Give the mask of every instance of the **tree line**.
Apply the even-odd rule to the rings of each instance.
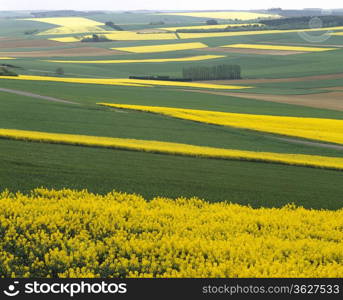
[[[235,65],[221,64],[222,65],[210,66],[203,66],[187,67],[183,68],[183,78],[195,80],[218,80],[233,79],[233,80],[237,79],[241,79],[241,68],[239,65]]]
[[[320,16],[316,17],[308,16],[296,17],[284,18],[266,19],[264,20],[260,19],[255,22],[257,23],[231,27],[228,23],[228,27],[222,28],[216,28],[215,26],[212,28],[193,28],[179,29],[175,32],[182,33],[205,33],[226,32],[249,31],[272,30],[283,30],[304,29],[308,29],[312,21],[318,21],[318,27],[336,27],[343,26],[343,16],[337,16],[333,15],[331,16]],[[214,22],[209,25],[216,25]]]
[[[265,20],[260,21],[260,23],[273,28],[280,29],[289,29],[308,28],[310,23],[316,16],[306,16],[302,17],[285,18]],[[322,27],[332,27],[343,26],[343,16],[340,16],[330,15],[328,16],[319,16],[317,17],[320,21]]]

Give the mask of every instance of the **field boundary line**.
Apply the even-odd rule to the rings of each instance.
[[[0,92],[3,92],[15,94],[23,96],[29,97],[46,100],[48,101],[62,103],[68,104],[79,105],[79,103],[74,102],[56,98],[53,97],[40,95],[33,93],[22,91],[4,88],[0,88]]]

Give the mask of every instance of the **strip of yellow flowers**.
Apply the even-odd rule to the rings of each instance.
[[[219,89],[246,89],[251,87],[245,86],[225,85],[209,84],[205,83],[185,82],[168,81],[150,80],[142,80],[119,78],[88,78],[58,77],[40,76],[22,75],[17,76],[0,76],[0,80],[3,79],[17,80],[36,81],[66,82],[67,83],[93,84],[108,85],[129,86],[142,87],[161,86],[189,87],[192,88]]]
[[[215,55],[199,55],[197,56],[192,56],[176,58],[170,58],[148,59],[141,59],[119,60],[90,60],[86,61],[76,60],[45,60],[48,62],[63,63],[67,63],[92,64],[113,64],[134,63],[151,63],[172,62],[178,62],[195,61],[199,61],[223,58],[227,56]]]
[[[252,44],[232,44],[230,45],[222,46],[220,47],[235,48],[254,49],[269,50],[273,50],[292,51],[313,52],[321,52],[326,51],[335,50],[338,48],[334,48],[306,47],[293,46],[277,45],[272,45]]]
[[[199,33],[180,33],[178,34],[181,39],[191,39],[206,38],[214,37],[237,36],[260,35],[276,34],[289,33],[313,32],[325,32],[325,35],[329,35],[332,31],[339,30],[343,30],[343,26],[338,26],[336,27],[326,27],[320,28],[302,29],[280,30],[261,30],[249,31],[221,32]]]
[[[183,119],[212,124],[235,127],[259,131],[290,136],[341,144],[343,144],[343,120],[311,118],[276,116],[233,113],[199,110],[176,108],[148,106],[115,104],[107,103],[98,103],[101,105],[118,108],[136,110],[161,114]]]
[[[178,30],[201,29],[221,29],[238,27],[251,26],[261,27],[265,25],[258,23],[243,23],[241,24],[228,24],[208,25],[198,25],[194,26],[174,27],[170,27],[158,28],[160,29],[173,32]]]
[[[78,135],[29,131],[10,129],[0,129],[0,137],[5,138],[19,140],[25,140],[52,143],[101,147],[128,150],[177,155],[210,158],[249,161],[257,161],[293,165],[343,170],[343,158],[319,156],[311,155],[262,152],[249,151],[208,147],[177,143],[148,140],[143,140],[118,138]]]
[[[215,277],[227,278],[246,277],[312,277],[316,278],[329,277],[341,278],[343,274],[343,210],[332,211],[324,210],[310,210],[290,205],[282,208],[266,208],[254,209],[250,207],[227,203],[209,203],[195,198],[189,199],[179,198],[174,200],[165,198],[156,198],[148,202],[140,196],[114,192],[104,195],[96,195],[85,191],[35,189],[28,195],[20,194],[0,193],[0,220],[2,237],[0,241],[0,277],[22,277],[45,278],[65,277],[69,278],[82,277],[118,278],[135,277],[194,277],[198,278]]]
[[[20,80],[31,81],[40,81],[63,82],[70,83],[93,84],[114,85],[125,86],[148,87],[149,87],[149,85],[141,84],[136,83],[127,81],[126,82],[118,80],[119,79],[112,79],[90,78],[82,78],[62,77],[40,76],[22,75],[18,75],[20,76],[1,76],[0,79]]]
[[[60,42],[67,43],[78,42],[83,38],[71,37],[63,37],[59,38],[49,38],[49,40]]]
[[[175,33],[139,33],[131,31],[106,31],[98,33],[110,40],[117,41],[145,41],[152,40],[150,41],[169,40],[178,40],[178,38]],[[92,37],[91,35],[87,35],[82,38],[88,38]]]
[[[110,49],[124,51],[135,53],[150,53],[165,52],[183,50],[197,49],[202,48],[206,48],[207,46],[206,44],[198,42],[193,42],[195,43],[180,43],[168,44],[156,45],[138,46],[126,47],[112,48]]]

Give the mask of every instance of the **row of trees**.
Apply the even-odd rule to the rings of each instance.
[[[204,29],[202,28],[198,28],[191,29],[193,28],[181,29],[177,29],[178,34],[179,33],[206,33],[223,32],[227,32],[246,31],[261,30],[261,27],[264,31],[266,27],[262,27],[261,25],[257,24],[248,24],[250,25],[234,26],[229,26],[225,28],[215,28],[217,27]]]
[[[92,36],[86,37],[81,40],[81,42],[107,42],[112,41],[107,38],[107,37],[103,35],[93,34]]]
[[[202,33],[225,32],[248,31],[271,30],[279,30],[300,29],[304,29],[308,28],[314,24],[314,28],[319,27],[336,27],[343,26],[343,16],[325,16],[313,17],[305,16],[307,17],[302,17],[282,18],[274,19],[258,20],[258,23],[238,26],[229,26],[225,28],[217,28],[214,26],[214,28],[200,29],[195,28],[179,29],[176,31],[179,33]],[[207,20],[207,25],[216,25],[217,21],[215,20]]]
[[[282,18],[278,19],[273,19],[260,21],[261,24],[264,24],[266,29],[272,28],[273,29],[297,29],[308,28],[311,23],[317,21],[319,27],[334,27],[343,26],[343,16],[338,16],[332,15],[324,16],[320,15],[317,17],[308,16],[304,17]]]
[[[188,79],[197,80],[214,80],[237,79],[241,79],[241,68],[239,65],[235,65],[221,64],[223,65],[211,66],[210,67],[204,66],[199,66],[193,67],[183,68],[183,77]]]

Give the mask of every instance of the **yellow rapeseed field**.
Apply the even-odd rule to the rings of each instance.
[[[50,38],[49,40],[61,42],[67,43],[74,42],[78,42],[82,39],[81,38],[71,37],[62,37],[58,38]]]
[[[186,109],[176,108],[148,106],[102,103],[102,105],[119,108],[136,110],[161,114],[183,119],[212,124],[235,127],[259,131],[290,136],[341,144],[343,144],[343,120],[312,118],[261,115],[232,113],[212,111]]]
[[[107,31],[109,32],[104,32],[98,33],[101,35],[111,40],[118,41],[138,41],[143,40],[141,41],[148,40],[178,40],[177,36],[173,33],[139,33],[131,31]],[[85,36],[86,38],[92,36]]]
[[[343,30],[343,25],[338,27],[317,28],[305,29],[282,30],[268,30],[248,31],[226,32],[203,33],[179,33],[179,37],[182,39],[195,39],[204,38],[215,37],[236,36],[260,35],[273,34],[289,33],[308,32],[316,32],[320,31],[327,32],[328,35],[331,31],[338,30]]]
[[[214,55],[200,55],[198,56],[194,56],[175,58],[170,58],[148,59],[141,59],[119,60],[98,60],[94,61],[90,60],[86,61],[56,60],[47,60],[48,62],[67,63],[91,64],[112,64],[133,63],[151,63],[172,62],[177,62],[196,61],[200,61],[214,59],[223,58],[226,56]]]
[[[244,23],[242,24],[227,24],[209,25],[200,25],[192,26],[174,27],[169,27],[161,28],[159,29],[170,31],[182,30],[195,29],[224,29],[229,27],[233,27],[252,26],[252,25],[259,26],[263,26],[263,24],[255,23]]]
[[[163,86],[186,87],[194,88],[215,89],[244,89],[249,87],[244,86],[222,85],[188,82],[163,81],[155,80],[147,80],[125,79],[116,78],[112,79],[92,78],[80,78],[60,77],[38,76],[22,75],[17,76],[1,76],[0,79],[18,80],[37,81],[67,82],[69,83],[92,84],[108,85],[131,86],[140,87]]]
[[[112,48],[113,50],[117,50],[135,53],[150,53],[165,52],[183,50],[205,48],[208,46],[204,44],[199,42],[195,42],[193,43],[188,43],[168,44],[158,45],[142,46],[124,47],[116,48]]]
[[[104,137],[80,135],[63,134],[9,129],[0,129],[0,137],[5,138],[19,140],[25,140],[52,143],[86,146],[102,147],[109,148],[167,154],[209,158],[249,161],[257,161],[284,164],[343,170],[343,158],[335,157],[329,157],[310,155],[277,153],[248,151],[208,147],[185,144],[147,140],[143,140],[119,138]]]
[[[248,277],[253,278],[270,277],[334,277],[341,278],[343,274],[343,210],[332,211],[324,210],[310,210],[290,205],[280,208],[262,208],[258,209],[229,203],[210,203],[194,198],[190,199],[180,198],[176,199],[158,198],[148,201],[137,195],[114,192],[104,195],[96,195],[85,191],[35,189],[28,196],[20,193],[12,194],[4,190],[0,195],[0,225],[2,236],[0,243],[0,277],[12,277],[55,278],[60,277],[75,278],[100,277],[104,278],[151,277],[183,278],[188,277],[198,278],[215,277],[227,278]]]
[[[10,57],[0,57],[0,60],[12,60],[16,58]]]
[[[343,32],[334,32],[336,33],[331,33],[331,35],[342,36],[343,36]]]
[[[53,17],[51,18],[33,18],[23,19],[26,20],[40,22],[56,25],[65,27],[92,26],[100,26],[105,24],[87,18],[79,17]]]
[[[248,86],[226,85],[212,84],[208,83],[188,82],[164,81],[154,80],[149,80],[125,79],[117,79],[123,82],[135,84],[148,84],[160,86],[164,86],[183,87],[197,88],[208,89],[229,90],[237,89],[238,90],[243,89],[247,89],[252,88]]]
[[[105,30],[98,26],[103,26],[104,24],[93,20],[81,17],[59,17],[55,18],[30,18],[25,20],[41,22],[60,26],[40,33],[37,35],[53,35],[74,34],[78,34],[92,32],[100,32]]]
[[[291,51],[312,52],[319,52],[326,51],[335,50],[338,48],[330,48],[310,47],[289,46],[281,45],[272,45],[252,44],[232,44],[230,45],[222,46],[220,47],[237,48],[251,49],[272,50],[280,50]]]
[[[221,19],[228,19],[235,20],[233,19],[244,20],[251,20],[261,18],[277,18],[281,17],[279,15],[271,14],[258,13],[248,12],[192,12],[186,13],[161,13],[161,15],[174,15],[181,16],[196,17],[200,18]]]
[[[45,36],[50,35],[64,35],[75,34],[94,33],[99,33],[103,31],[103,29],[99,27],[95,26],[81,26],[83,25],[76,27],[58,27],[48,30],[45,31],[38,34],[37,35]]]
[[[129,80],[127,80],[128,82],[121,81],[117,79],[110,79],[88,78],[83,78],[61,77],[39,76],[22,75],[18,75],[20,76],[1,76],[0,79],[20,80],[33,81],[41,81],[64,82],[71,83],[92,84],[115,85],[126,86],[147,87],[151,87],[147,84],[140,84],[132,82],[130,84]]]

